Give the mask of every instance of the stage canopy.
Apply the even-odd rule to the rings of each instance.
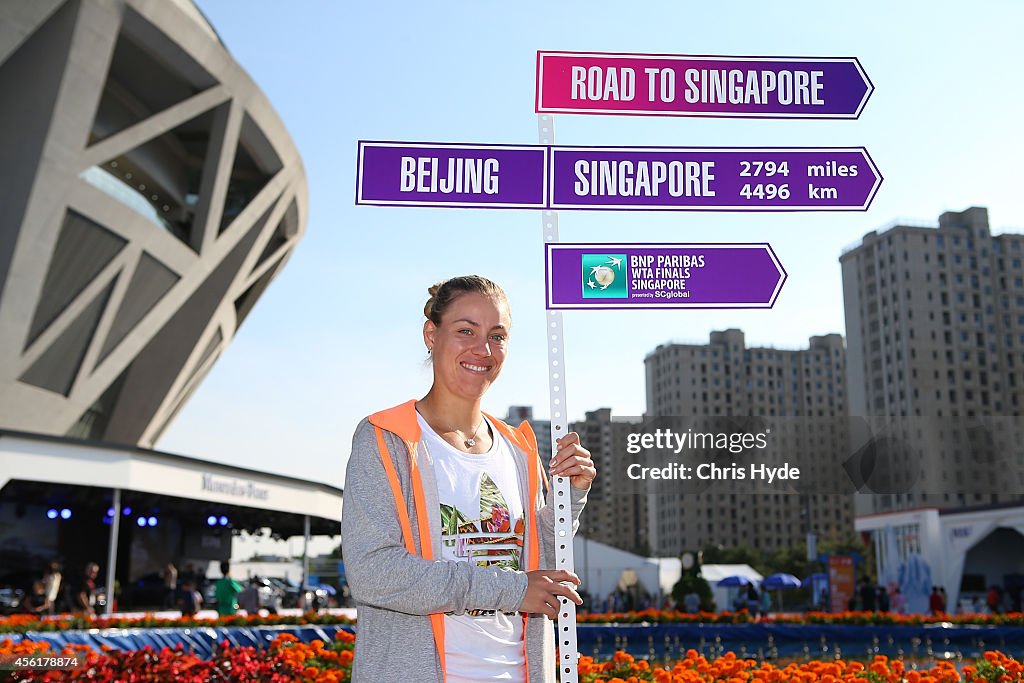
[[[304,520],[308,516],[312,535],[339,535],[343,490],[323,483],[278,475],[147,449],[0,430],[0,502],[18,505],[42,505],[73,509],[94,508],[106,510],[111,503],[112,489],[120,489],[124,507],[143,500],[146,509],[159,508],[161,516],[190,517],[200,526],[212,515],[229,517],[233,531],[272,528],[274,536],[286,537],[304,534]]]

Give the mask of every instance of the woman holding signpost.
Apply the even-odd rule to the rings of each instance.
[[[347,577],[359,613],[353,673],[354,682],[409,679],[454,683],[465,681],[555,681],[553,628],[548,619],[557,617],[561,597],[581,603],[575,588],[581,582],[572,572],[554,569],[554,510],[569,508],[576,523],[597,470],[575,432],[561,438],[549,474],[570,478],[570,501],[556,501],[538,456],[536,439],[527,422],[515,429],[481,411],[482,397],[501,372],[508,351],[511,320],[507,298],[498,285],[477,275],[449,279],[430,288],[422,334],[433,371],[433,385],[424,397],[369,416],[357,426],[346,476],[341,539]]]

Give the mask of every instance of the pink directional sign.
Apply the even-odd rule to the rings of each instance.
[[[537,56],[536,109],[537,113],[554,113],[775,118],[857,118],[874,89],[857,58],[765,57],[666,55],[539,51]]]
[[[546,292],[548,309],[602,309],[770,308],[774,305],[787,275],[769,244],[656,244],[546,243]]]
[[[750,148],[582,147],[487,145],[361,141],[359,145],[356,203],[373,205],[580,210],[663,210],[794,211],[866,210],[883,180],[864,148]]]

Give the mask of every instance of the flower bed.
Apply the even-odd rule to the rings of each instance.
[[[1024,627],[1024,613],[1016,613],[989,615],[976,614],[960,615],[904,615],[876,612],[863,612],[779,614],[757,620],[746,611],[717,613],[703,612],[692,614],[680,611],[644,610],[640,611],[577,615],[579,623],[688,623],[731,624],[758,623],[801,624],[919,626],[942,623],[956,625],[1013,626]],[[63,615],[50,619],[40,619],[31,615],[16,615],[0,617],[0,633],[24,633],[30,631],[57,631],[120,628],[188,628],[218,626],[313,625],[352,625],[355,621],[344,616],[308,612],[297,616],[236,616],[204,619],[188,618],[166,619],[151,616],[109,619],[104,617],[88,618],[79,616]]]
[[[817,612],[778,614],[757,620],[746,611],[713,613],[701,612],[694,614],[679,611],[651,610],[642,611],[582,614],[576,618],[581,623],[698,623],[737,624],[760,622],[796,624],[873,625],[897,625],[917,626],[942,623],[958,625],[1011,626],[1024,626],[1024,613],[993,614],[929,615],[917,614],[905,615],[888,612],[843,612],[837,613]]]
[[[98,653],[87,647],[67,648],[62,654],[84,654],[87,667],[72,671],[10,671],[8,681],[123,681],[133,683],[205,683],[209,681],[277,683],[308,680],[317,683],[343,683],[350,680],[355,636],[340,631],[335,641],[327,644],[317,640],[305,645],[286,633],[276,638],[267,650],[223,646],[213,660],[201,660],[179,649],[146,649],[129,652],[105,651]],[[581,683],[638,683],[645,680],[666,683],[776,683],[795,681],[803,683],[950,683],[961,681],[972,683],[1024,683],[1024,664],[995,651],[988,651],[976,663],[962,666],[959,671],[951,662],[939,662],[929,669],[909,669],[902,660],[878,656],[868,663],[840,660],[796,662],[783,665],[740,658],[731,652],[710,660],[690,649],[682,659],[663,665],[652,664],[620,651],[611,660],[598,662],[589,657],[581,657],[579,669]],[[54,654],[45,643],[13,643],[9,640],[0,641],[0,655]]]
[[[589,657],[580,658],[579,673],[581,683],[611,682],[618,683],[635,683],[641,681],[655,681],[661,683],[769,683],[797,681],[801,683],[950,683],[961,681],[972,683],[1019,683],[1024,680],[1024,665],[996,651],[989,651],[974,665],[963,666],[961,673],[951,662],[939,662],[929,669],[908,670],[902,661],[879,656],[869,663],[841,660],[792,663],[782,666],[750,659],[741,659],[731,652],[710,661],[691,649],[684,658],[669,666],[657,666],[620,652],[607,662],[595,662]]]
[[[65,671],[17,670],[9,672],[10,683],[33,681],[59,682],[68,681],[94,681],[136,683],[208,683],[212,681],[227,683],[287,683],[293,681],[311,681],[317,683],[342,683],[350,680],[355,636],[339,631],[334,641],[328,644],[318,640],[304,644],[288,633],[278,636],[265,651],[247,647],[231,647],[225,642],[212,659],[200,659],[180,648],[155,650],[149,647],[133,651],[118,651],[104,648],[100,653],[86,646],[71,646],[58,653],[53,652],[47,643],[0,641],[0,655],[84,655],[86,663],[83,668]],[[5,672],[0,671],[1,681]]]

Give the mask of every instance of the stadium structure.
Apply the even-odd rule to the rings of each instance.
[[[266,96],[231,55],[210,23],[190,0],[11,0],[0,4],[0,171],[0,464],[0,586],[5,572],[41,565],[45,556],[62,556],[69,566],[92,560],[109,544],[108,568],[123,582],[172,558],[220,559],[230,551],[222,518],[234,529],[275,525],[274,534],[337,533],[341,491],[331,486],[218,464],[215,453],[200,454],[205,461],[150,450],[226,348],[265,289],[284,266],[304,233],[308,208],[306,176],[298,150]],[[117,550],[121,517],[135,527]],[[159,523],[160,537],[143,538]],[[144,514],[125,514],[129,503]]]

